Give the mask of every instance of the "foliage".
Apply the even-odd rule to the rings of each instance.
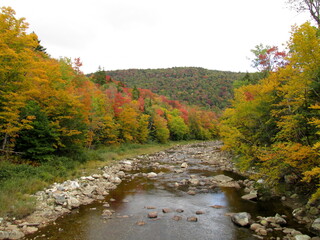
[[[288,44],[289,53],[285,60],[286,64],[280,64],[274,69],[269,68],[267,77],[254,84],[244,85],[235,90],[235,95],[231,108],[226,109],[221,120],[220,132],[225,142],[225,148],[231,150],[240,155],[239,163],[243,168],[256,167],[261,175],[274,184],[284,180],[285,175],[295,175],[298,180],[308,182],[315,193],[313,200],[319,196],[319,179],[318,168],[320,164],[319,153],[320,142],[319,133],[320,124],[319,113],[319,102],[320,90],[319,86],[320,46],[320,40],[317,33],[317,29],[306,23],[298,27],[294,27],[291,38]]]
[[[87,157],[82,154],[84,148],[91,149],[101,145],[106,145],[124,143],[146,143],[150,141],[156,141],[164,143],[170,140],[194,139],[209,139],[215,136],[212,131],[215,125],[216,116],[206,111],[185,106],[178,101],[170,100],[163,96],[155,94],[148,90],[135,87],[131,88],[126,87],[124,83],[114,80],[101,68],[89,78],[81,72],[82,63],[79,57],[73,60],[67,58],[53,59],[46,53],[35,33],[27,34],[28,25],[24,19],[16,19],[14,10],[10,8],[1,8],[0,21],[0,106],[0,130],[1,152],[8,160],[18,153],[21,159],[29,160],[34,165],[42,164],[50,161],[58,156],[68,157],[72,155],[79,161],[84,161]],[[196,122],[197,128],[189,135],[189,131],[195,124],[188,117],[190,111],[197,112]],[[185,70],[184,74],[192,75],[196,73],[200,76],[207,71],[202,69],[200,75],[197,69]],[[204,120],[200,116],[207,116]],[[196,133],[199,129],[200,134]]]
[[[129,87],[146,88],[160,95],[165,95],[171,99],[175,99],[187,104],[200,106],[216,111],[220,111],[228,105],[228,101],[232,96],[232,85],[234,81],[244,77],[243,73],[228,72],[224,71],[209,70],[202,68],[188,67],[190,68],[174,67],[176,68],[162,69],[134,69],[110,71],[104,71],[104,73],[107,77],[127,84]],[[95,76],[101,69],[95,73],[89,75],[95,79]]]

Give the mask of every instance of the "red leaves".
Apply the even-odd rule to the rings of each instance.
[[[251,93],[247,91],[248,92],[244,92],[245,98],[246,101],[250,101],[254,100],[254,95]]]

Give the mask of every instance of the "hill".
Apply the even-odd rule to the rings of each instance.
[[[241,78],[246,74],[224,71],[210,70],[202,68],[190,67],[173,67],[175,68],[161,69],[137,69],[121,70],[107,71],[99,70],[93,75],[100,76],[109,76],[115,80],[123,82],[129,87],[135,87],[149,89],[154,93],[167,96],[168,98],[178,100],[191,105],[196,105],[215,110],[220,110],[225,108],[228,104],[228,100],[232,98],[233,82]]]

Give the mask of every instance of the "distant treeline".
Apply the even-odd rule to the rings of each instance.
[[[191,105],[196,105],[204,107],[208,109],[219,110],[224,109],[228,104],[233,95],[232,92],[234,82],[244,77],[245,73],[239,73],[223,71],[209,70],[203,68],[189,67],[174,67],[176,68],[160,69],[132,69],[126,70],[106,71],[100,68],[98,70],[95,75],[103,80],[106,76],[110,76],[115,80],[120,81],[126,84],[130,87],[146,88],[158,94],[167,96],[170,99],[175,99]]]

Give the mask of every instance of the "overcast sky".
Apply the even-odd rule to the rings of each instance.
[[[252,71],[251,64],[247,58],[253,57],[250,52],[257,44],[274,45],[281,46],[289,40],[292,25],[301,24],[310,19],[308,14],[297,14],[294,10],[289,10],[284,0],[158,0],[56,0],[52,1],[34,0],[1,0],[1,6],[11,6],[17,13],[17,17],[24,17],[30,25],[29,29],[37,34],[43,46],[47,48],[47,52],[54,58],[65,57],[75,58],[80,57],[83,63],[82,71],[87,73],[96,71],[100,65],[106,70],[137,68],[159,68],[193,66],[217,70],[240,71]]]

